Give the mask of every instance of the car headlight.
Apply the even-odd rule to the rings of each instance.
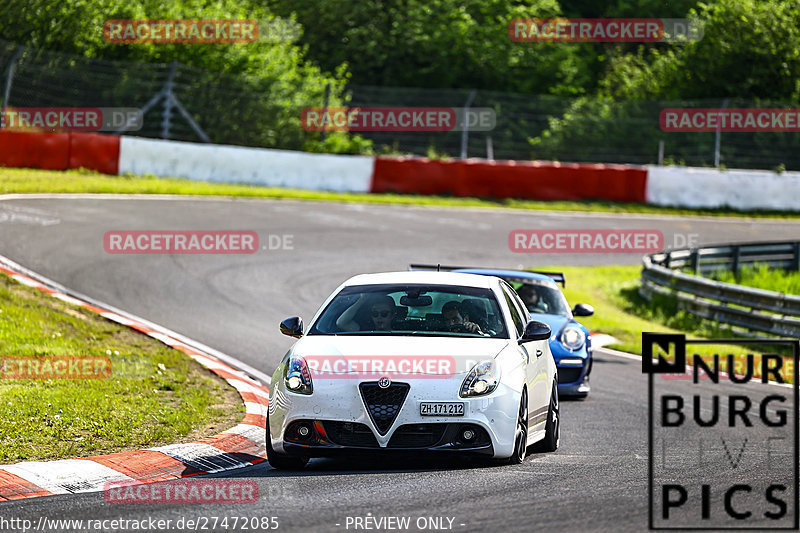
[[[293,356],[288,360],[284,374],[284,381],[286,388],[292,392],[309,395],[313,393],[313,385],[311,375],[309,371],[307,363],[303,357]]]
[[[497,388],[500,378],[499,366],[492,360],[486,360],[475,364],[463,381],[460,392],[460,397],[465,397],[485,395],[491,393]]]
[[[575,326],[567,326],[562,332],[560,338],[561,343],[568,349],[572,351],[576,351],[583,347],[586,337],[583,330]]]

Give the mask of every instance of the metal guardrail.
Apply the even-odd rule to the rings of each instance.
[[[696,274],[704,274],[723,269],[738,272],[743,265],[759,263],[789,270],[800,270],[800,241],[783,242],[751,243],[679,249],[644,256],[639,293],[648,301],[654,293],[677,297],[679,307],[698,317],[762,333],[800,338],[800,296],[791,295],[715,281],[675,270],[688,268]]]

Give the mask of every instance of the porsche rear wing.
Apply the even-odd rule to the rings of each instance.
[[[561,284],[565,289],[565,277],[563,273],[542,271],[524,271],[512,269],[504,269],[481,267],[456,266],[421,264],[409,264],[409,271],[443,271],[447,272],[457,270],[471,269],[480,270],[504,270],[510,272],[516,272],[520,273],[520,277],[513,280],[517,282],[524,282],[524,274],[534,273],[547,276],[557,283]]]

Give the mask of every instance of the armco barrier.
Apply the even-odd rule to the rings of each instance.
[[[675,296],[681,308],[698,317],[754,331],[783,336],[800,337],[800,296],[791,295],[720,282],[681,272],[673,269],[689,268],[696,273],[724,269],[738,270],[741,265],[763,263],[776,267],[797,270],[800,263],[800,241],[710,246],[694,249],[680,249],[644,256],[639,293],[648,300],[655,294]]]
[[[38,168],[48,170],[63,170],[85,168],[109,174],[117,174],[119,157],[119,137],[92,133],[56,133],[16,132],[0,130],[0,166],[13,167]]]
[[[371,192],[388,192],[502,198],[513,198],[543,200],[566,200],[599,199],[610,201],[644,203],[647,173],[644,167],[616,165],[534,162],[458,160],[430,160],[426,158],[399,158],[377,157]]]

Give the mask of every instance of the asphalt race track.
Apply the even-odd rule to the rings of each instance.
[[[209,345],[269,374],[292,342],[277,331],[280,319],[297,314],[308,320],[325,297],[347,277],[361,272],[403,270],[412,262],[508,267],[556,264],[638,264],[639,254],[516,254],[508,249],[508,233],[515,229],[661,229],[668,245],[695,234],[697,243],[792,239],[800,235],[798,221],[532,212],[512,210],[453,209],[261,200],[118,198],[0,198],[0,254],[81,293],[140,316]],[[54,496],[1,504],[0,515],[36,520],[43,515],[52,518],[194,518],[202,516],[277,516],[284,531],[346,531],[347,517],[411,516],[412,527],[419,517],[440,517],[455,530],[490,530],[647,531],[647,383],[639,361],[597,350],[592,378],[593,390],[587,402],[562,402],[562,440],[557,453],[529,456],[522,466],[490,467],[467,462],[345,461],[314,460],[302,473],[280,473],[263,464],[231,474],[257,480],[261,497],[256,504],[243,506],[108,505],[99,493]],[[110,255],[103,250],[103,234],[109,230],[253,230],[266,248],[252,255]],[[793,491],[792,469],[775,472],[758,467],[748,451],[734,477],[756,484],[779,476]],[[697,482],[710,474],[688,459],[681,480]],[[269,249],[269,235],[291,235],[291,249]],[[735,427],[725,433],[738,449],[742,436]],[[677,444],[689,459],[694,452],[690,442]],[[718,494],[713,495],[712,514],[722,512]],[[716,451],[710,446],[705,453],[711,459]]]

